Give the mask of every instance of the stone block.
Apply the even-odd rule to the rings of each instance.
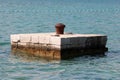
[[[102,38],[101,36],[101,45],[104,46],[106,45],[107,41],[107,36],[103,36]]]
[[[85,47],[83,48],[91,48],[93,44],[91,43],[93,43],[92,38],[91,37],[87,37],[85,43]],[[96,42],[97,41],[94,42],[95,44]]]
[[[84,48],[85,47],[85,43],[87,38],[85,37],[79,37],[78,40],[78,47]]]
[[[46,44],[50,44],[50,37],[49,36],[45,36],[44,39],[44,43]]]
[[[65,45],[61,45],[61,49],[66,49],[77,48],[81,48],[79,44],[67,44]]]
[[[19,42],[18,45],[26,46],[28,44],[24,42],[25,43],[21,42]]]
[[[61,38],[61,45],[65,45],[63,46],[67,45],[68,46],[68,45],[72,47],[74,46],[77,47],[77,46],[80,47],[85,47],[85,45],[86,37],[72,37],[68,38]],[[70,47],[66,47],[68,48]]]
[[[61,49],[67,49],[74,48],[78,48],[80,46],[77,44],[67,44],[65,45],[61,45]]]
[[[18,47],[18,43],[12,43],[11,46],[12,49],[17,49]]]
[[[80,37],[71,37],[70,40],[70,44],[73,45],[78,44],[79,38]]]
[[[48,44],[50,44],[50,37],[49,36],[41,35],[39,37],[39,43]]]
[[[65,44],[67,45],[61,45],[61,49],[67,49],[73,47],[69,44]]]
[[[54,52],[53,58],[56,60],[60,60],[61,58],[61,54],[58,50],[57,52]]]
[[[31,42],[31,36],[29,35],[20,35],[20,42]]]
[[[39,43],[39,36],[32,36],[31,39],[31,43]]]
[[[12,35],[10,36],[11,40],[11,44],[13,42],[19,42],[20,38],[20,36],[18,35]]]
[[[62,38],[58,37],[54,36],[56,37],[52,36],[50,38],[50,44],[57,45],[61,45],[61,39]]]
[[[47,53],[46,51],[45,57],[48,59],[54,59],[54,52],[50,51],[49,51]]]
[[[53,49],[59,49],[60,50],[61,49],[61,45],[56,45],[52,44],[51,47]]]
[[[73,43],[70,42],[71,38],[61,38],[61,44],[59,45],[68,45]]]

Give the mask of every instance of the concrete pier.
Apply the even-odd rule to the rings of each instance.
[[[59,60],[63,59],[67,59],[80,56],[87,55],[95,55],[104,54],[105,51],[107,51],[106,44],[107,40],[107,36],[106,35],[96,34],[71,34],[67,33],[63,34],[59,34],[59,35],[55,33],[36,33],[32,34],[15,34],[11,35],[11,47],[13,52],[24,52],[28,54],[44,58],[55,59],[59,59]]]

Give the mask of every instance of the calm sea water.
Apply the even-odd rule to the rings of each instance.
[[[120,5],[120,1],[118,0],[67,0],[0,0],[0,80],[120,80]],[[104,34],[108,35],[108,41],[107,46],[109,50],[104,57],[92,57],[86,56],[64,61],[52,61],[40,60],[32,58],[27,57],[17,57],[11,54],[10,40],[9,36],[11,35],[9,34],[24,33],[34,33],[49,32],[53,32],[55,31],[54,26],[57,22],[61,22],[67,25],[66,26],[65,32],[82,33],[91,33]]]

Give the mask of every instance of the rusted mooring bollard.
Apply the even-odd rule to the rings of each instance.
[[[65,26],[63,23],[57,23],[55,26],[56,30],[56,34],[64,34],[64,30]]]

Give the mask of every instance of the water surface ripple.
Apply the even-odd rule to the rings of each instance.
[[[86,0],[61,0],[63,1],[57,0],[5,0],[0,0],[0,80],[120,80],[120,35],[119,37],[120,31],[120,1],[118,0],[90,0],[92,1]],[[10,39],[10,34],[25,33],[34,33],[49,32],[53,32],[55,31],[54,26],[57,22],[61,22],[65,23],[67,27],[66,27],[65,31],[67,32],[80,33],[91,33],[104,34],[108,35],[108,41],[107,46],[109,50],[106,54],[106,56],[100,57],[91,57],[87,56],[75,58],[75,59],[59,61],[48,61],[40,59],[21,57],[17,57],[11,54]]]

